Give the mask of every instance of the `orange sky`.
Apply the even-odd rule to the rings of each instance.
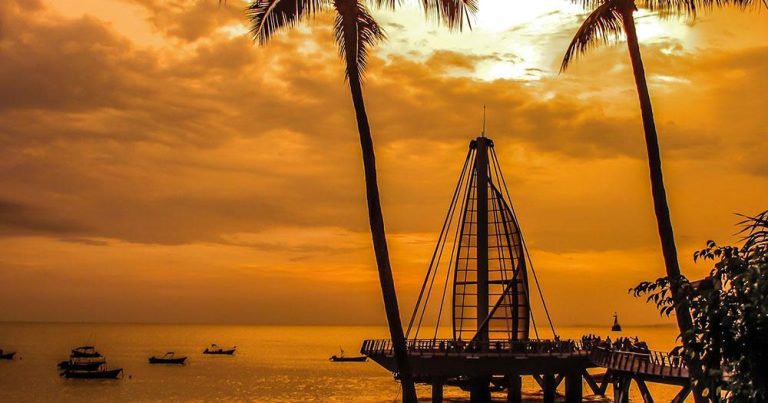
[[[326,17],[278,37],[266,48],[255,48],[244,33],[242,3],[234,1],[219,9],[216,0],[6,0],[0,3],[0,302],[0,320],[22,320],[362,324],[385,323],[367,227],[360,156],[352,107]],[[377,13],[390,38],[372,54],[366,84],[367,105],[377,149],[384,208],[402,311],[411,309],[459,173],[468,141],[479,133],[483,104],[488,105],[488,132],[494,140],[528,244],[557,325],[609,323],[614,309],[630,324],[660,322],[653,308],[625,294],[632,284],[664,274],[651,203],[636,95],[624,44],[599,49],[577,62],[567,74],[557,75],[561,54],[584,15],[566,0],[528,1],[482,0],[475,31],[459,35],[423,22],[416,8]],[[639,14],[639,31],[661,139],[669,195],[682,264],[691,277],[701,277],[708,267],[693,265],[690,256],[709,239],[735,243],[735,213],[754,213],[768,208],[768,115],[768,55],[766,13],[719,11],[689,23]]]

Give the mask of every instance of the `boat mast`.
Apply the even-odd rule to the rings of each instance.
[[[485,137],[484,131],[482,136],[476,139],[476,149],[475,170],[477,177],[477,198],[476,202],[477,214],[477,243],[476,247],[477,271],[477,340],[485,347],[489,338],[489,331],[488,326],[484,324],[489,312],[488,257],[488,148],[492,146],[491,140]]]

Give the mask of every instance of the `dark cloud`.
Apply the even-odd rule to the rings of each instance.
[[[60,235],[65,234],[72,234],[84,231],[84,228],[75,219],[57,216],[56,213],[39,207],[7,200],[0,199],[0,234],[9,235],[40,234]]]
[[[4,56],[0,68],[0,85],[5,94],[0,100],[0,110],[31,108],[51,110],[86,111],[100,107],[121,105],[120,98],[125,89],[124,75],[131,70],[152,74],[151,58],[131,54],[131,45],[127,40],[115,37],[103,23],[89,17],[72,20],[44,21],[34,22],[34,18],[25,14],[16,15],[12,12],[0,14],[0,23],[5,31],[4,40],[0,41],[0,52]]]

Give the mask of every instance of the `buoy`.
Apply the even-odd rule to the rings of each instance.
[[[615,332],[619,332],[622,330],[621,326],[618,321],[618,316],[616,312],[614,315],[614,323],[611,329],[611,331]]]

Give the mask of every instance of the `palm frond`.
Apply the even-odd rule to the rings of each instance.
[[[248,6],[247,11],[250,22],[250,30],[254,40],[258,40],[259,44],[264,44],[278,31],[283,28],[292,27],[304,18],[311,17],[329,6],[328,0],[256,0]]]
[[[594,10],[605,2],[604,0],[571,0],[572,3],[583,8],[585,10]]]
[[[334,28],[335,36],[340,56],[346,63],[346,79],[361,79],[362,75],[365,70],[369,49],[380,41],[385,39],[386,35],[384,31],[370,14],[365,5],[358,0],[335,0],[334,5],[337,11],[337,15]]]
[[[762,5],[768,7],[768,0],[640,0],[640,6],[653,10],[658,10],[665,11],[669,14],[686,14],[690,16],[695,16],[696,10],[703,9],[708,11],[716,8],[729,7],[733,7],[744,10],[753,7],[759,8]]]
[[[472,20],[478,9],[478,0],[421,0],[422,5],[425,15],[429,18],[434,18],[439,24],[444,24],[450,29],[459,31],[463,30],[465,23],[470,30],[472,27]]]
[[[656,13],[662,18],[673,17],[695,18],[697,10],[701,7],[705,7],[707,3],[718,3],[730,1],[743,1],[741,0],[637,0],[637,6]]]
[[[748,250],[756,246],[763,246],[768,247],[768,210],[767,210],[754,216],[750,216],[739,214],[737,214],[745,219],[737,224],[743,227],[738,233],[743,235],[742,241],[745,241],[745,248]]]
[[[585,20],[574,36],[564,55],[561,67],[561,72],[566,70],[570,63],[579,55],[583,54],[600,43],[606,43],[619,38],[623,31],[622,15],[617,0],[606,0],[601,2],[590,14]],[[584,3],[594,3],[594,0],[584,0]]]

